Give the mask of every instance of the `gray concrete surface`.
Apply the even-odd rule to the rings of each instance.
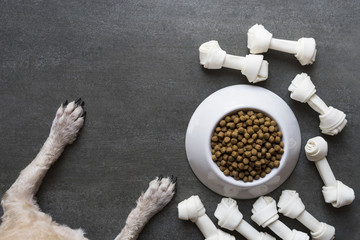
[[[43,1],[39,0],[21,1],[1,0],[0,8],[0,196],[4,193],[16,179],[19,173],[34,157],[44,141],[57,108],[63,100],[81,97],[86,101],[87,121],[76,143],[70,146],[46,176],[38,194],[39,203],[44,212],[50,213],[57,222],[86,230],[88,239],[112,239],[117,235],[140,192],[146,188],[149,181],[159,174],[177,175],[179,188],[173,201],[146,226],[138,239],[204,239],[194,224],[177,220],[177,203],[197,193],[202,199],[210,217],[215,221],[213,213],[221,197],[204,187],[192,173],[185,155],[184,138],[188,122],[193,112],[203,99],[218,89],[235,84],[249,84],[240,72],[232,70],[204,70],[198,63],[198,47],[205,41],[216,39],[228,53],[243,55],[247,54],[246,35],[248,28],[260,22],[277,37],[296,40],[301,37],[315,37],[317,44],[318,54],[314,65],[302,67],[292,55],[270,51],[264,56],[270,63],[270,79],[259,84],[281,96],[293,110],[300,123],[303,145],[310,138],[320,134],[318,115],[306,105],[291,100],[287,88],[294,76],[302,71],[310,74],[320,96],[328,103],[344,111],[350,121],[342,133],[334,137],[324,136],[330,145],[328,159],[336,177],[353,188],[359,194],[360,149],[359,128],[359,103],[360,83],[359,76],[360,50],[358,46],[360,39],[360,1],[257,1],[212,0],[208,1],[171,1],[159,0],[137,1]],[[287,181],[270,195],[277,200],[283,189],[297,189],[310,212],[319,219],[335,226],[338,239],[356,239],[360,238],[359,221],[359,200],[355,200],[352,205],[337,210],[324,202],[321,192],[322,182],[314,165],[307,161],[302,151],[296,169]],[[250,209],[254,200],[237,201],[245,219],[255,226],[250,219]],[[294,220],[280,217],[290,227],[309,232]],[[243,239],[238,233],[236,239]]]

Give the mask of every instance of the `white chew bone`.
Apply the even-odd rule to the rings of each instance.
[[[205,213],[205,209],[199,197],[196,195],[189,198],[183,201],[178,204],[178,215],[179,219],[184,220],[189,220],[195,223],[198,227],[204,236],[206,240],[235,240],[235,237],[216,228],[216,227],[209,217]]]
[[[220,203],[219,203],[215,212],[215,216],[218,220],[218,225],[226,229],[233,231],[235,230],[241,234],[247,239],[252,240],[274,240],[276,239],[267,233],[259,232],[243,219],[243,215],[241,213],[238,208],[237,203],[234,199],[228,198],[223,198]]]
[[[279,216],[277,212],[276,203],[274,199],[270,197],[266,196],[258,197],[258,200],[253,204],[252,213],[251,219],[255,222],[260,226],[264,227],[268,227],[277,235],[284,240],[309,240],[309,236],[306,233],[298,231],[294,229],[292,230],[288,228],[285,224],[278,220]]]
[[[291,93],[290,97],[295,100],[304,103],[308,103],[315,111],[319,113],[320,124],[319,126],[323,133],[329,135],[337,135],[345,126],[347,124],[346,115],[345,113],[337,109],[332,107],[328,107],[321,99],[321,98],[316,95],[316,91],[315,87],[310,78],[306,73],[301,73],[296,76],[292,81],[288,89]]]
[[[246,76],[249,82],[254,83],[261,81],[266,80],[268,76],[268,62],[265,60],[263,60],[263,55],[246,55],[245,57],[230,55],[221,49],[217,41],[213,40],[202,44],[199,49],[200,64],[204,66],[204,68],[211,69],[219,69],[223,67],[239,70],[241,70],[242,74]]]
[[[247,46],[250,50],[250,53],[254,54],[263,53],[268,51],[268,49],[272,49],[292,54],[295,54],[295,56],[302,65],[307,65],[311,64],[315,61],[316,53],[316,43],[314,38],[301,38],[297,41],[284,40],[273,38],[271,33],[265,29],[263,25],[256,24],[248,30],[248,42]]]
[[[333,240],[335,237],[335,228],[332,226],[322,222],[320,222],[309,213],[305,209],[305,207],[299,195],[296,191],[292,190],[283,190],[278,203],[279,212],[288,217],[293,219],[297,219],[299,221],[308,228],[311,232],[312,239],[317,240]]]
[[[330,203],[337,208],[347,205],[351,204],[355,198],[355,195],[353,189],[345,185],[341,181],[337,181],[330,167],[326,158],[328,150],[328,145],[326,141],[322,137],[318,136],[308,140],[305,149],[306,155],[309,161],[315,162],[316,166],[325,185],[322,190],[325,200],[325,202]]]

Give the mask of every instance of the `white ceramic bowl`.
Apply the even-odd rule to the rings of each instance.
[[[280,97],[268,90],[260,87],[249,85],[234,85],[217,91],[205,99],[198,107],[191,118],[187,129],[185,142],[186,148],[186,152],[190,166],[195,174],[202,183],[210,189],[219,194],[228,197],[240,199],[249,199],[264,195],[272,191],[281,185],[290,175],[294,169],[298,160],[301,143],[301,138],[300,129],[296,118],[289,106]],[[277,121],[279,127],[283,134],[282,140],[284,143],[284,151],[278,168],[273,168],[272,171],[263,178],[249,182],[237,181],[229,176],[225,176],[216,164],[211,158],[211,137],[216,126],[221,119],[228,114],[242,109],[251,109],[265,113],[273,119]]]

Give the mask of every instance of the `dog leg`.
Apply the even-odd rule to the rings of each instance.
[[[33,205],[35,204],[34,196],[36,193],[47,171],[50,167],[59,157],[67,144],[71,144],[76,138],[77,133],[83,125],[86,112],[83,112],[84,101],[83,103],[80,98],[75,102],[67,103],[67,101],[63,104],[60,107],[57,111],[56,116],[52,124],[49,136],[35,159],[23,170],[21,172],[17,180],[6,193],[1,203],[2,203],[5,218],[7,211],[11,208],[12,203],[20,201],[29,203]]]
[[[154,215],[161,210],[168,204],[174,195],[176,181],[176,177],[166,178],[159,177],[149,183],[149,188],[140,197],[137,201],[137,205],[135,209],[132,210],[127,219],[125,226],[115,240],[135,240],[143,228],[150,219]]]

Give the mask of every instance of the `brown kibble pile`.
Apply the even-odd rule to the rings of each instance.
[[[282,141],[282,133],[277,125],[277,122],[264,114],[259,112],[250,111],[241,111],[227,116],[219,122],[211,138],[211,147],[212,159],[226,176],[231,176],[236,180],[241,180],[245,182],[251,182],[260,178],[264,178],[274,168],[279,167],[281,158],[284,151],[284,144]]]

